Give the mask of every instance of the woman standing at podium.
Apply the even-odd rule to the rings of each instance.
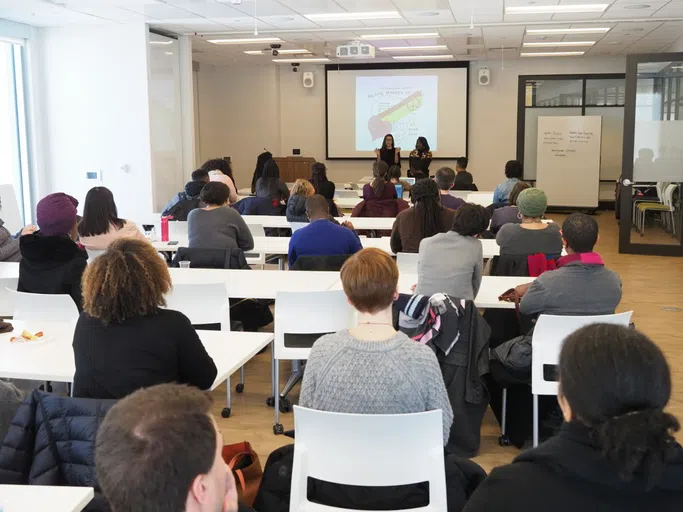
[[[387,168],[396,165],[400,166],[400,159],[401,161],[400,153],[401,147],[396,148],[394,145],[394,139],[392,134],[387,134],[384,138],[381,148],[374,150],[377,157],[377,161],[382,161],[387,164]]]

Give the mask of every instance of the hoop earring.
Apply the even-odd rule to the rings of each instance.
[[[517,216],[517,218],[521,220],[522,218],[522,217],[521,213],[518,213]]]

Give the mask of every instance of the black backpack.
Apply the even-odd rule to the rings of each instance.
[[[200,203],[200,199],[198,198],[187,198],[182,200],[177,203],[167,211],[167,215],[172,216],[174,221],[187,221],[188,216],[189,212],[199,207]]]

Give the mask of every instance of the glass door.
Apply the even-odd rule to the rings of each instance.
[[[683,54],[655,54],[651,55],[630,55],[627,61],[626,100],[622,184],[620,190],[620,252],[663,255],[683,255],[681,201],[683,189]]]

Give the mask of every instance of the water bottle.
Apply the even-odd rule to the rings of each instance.
[[[164,242],[168,242],[169,240],[169,220],[173,218],[172,216],[162,216],[161,219],[161,241]]]

